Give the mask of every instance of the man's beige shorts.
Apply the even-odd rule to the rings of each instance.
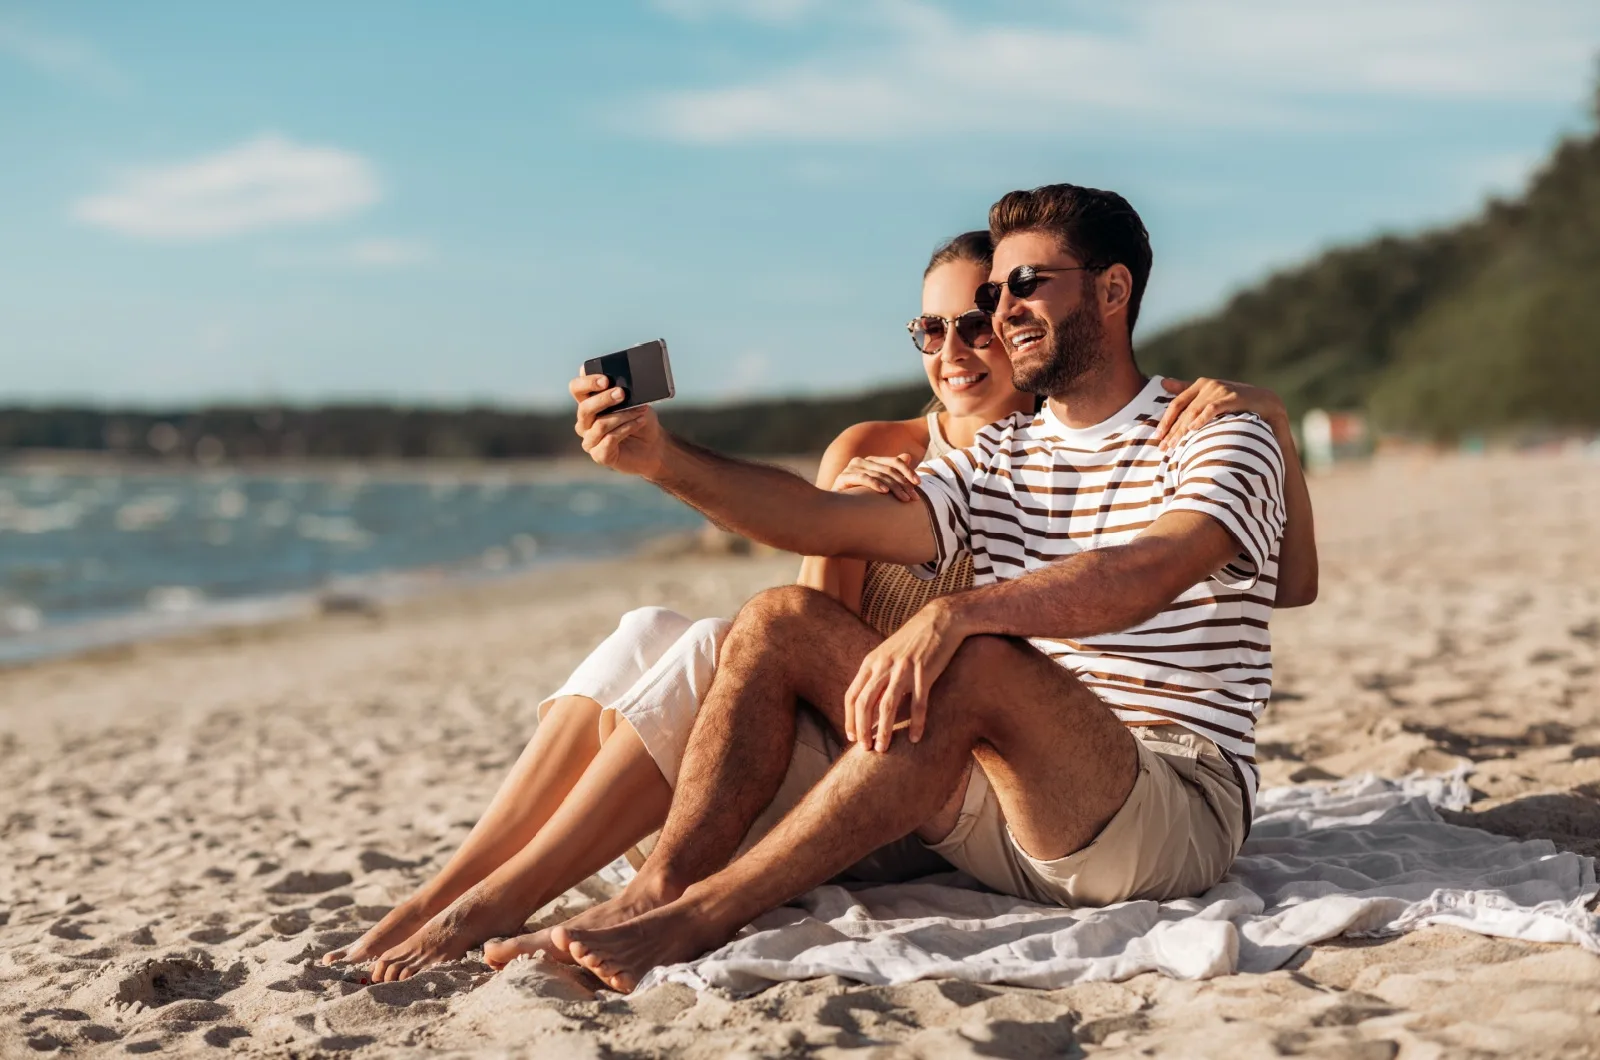
[[[1139,755],[1139,774],[1125,804],[1088,846],[1061,859],[1041,860],[1031,857],[1011,835],[996,796],[982,769],[974,763],[956,825],[941,843],[923,844],[911,835],[873,853],[847,871],[847,878],[872,881],[904,880],[941,871],[945,861],[997,891],[1041,903],[1071,907],[1104,905],[1135,898],[1160,900],[1200,895],[1225,875],[1245,837],[1244,796],[1234,770],[1212,742],[1176,725],[1132,727]],[[821,779],[846,749],[830,729],[808,710],[800,712],[796,745],[788,772],[776,798],[749,831],[747,847],[768,831]]]
[[[1140,772],[1124,805],[1089,845],[1060,859],[1042,860],[1029,856],[1010,832],[995,794],[981,768],[974,766],[958,821],[950,835],[929,848],[995,890],[1038,902],[1070,907],[1100,906],[1131,899],[1161,900],[1200,895],[1220,880],[1231,865],[1246,835],[1244,792],[1232,767],[1211,741],[1175,725],[1130,727],[1137,740]]]

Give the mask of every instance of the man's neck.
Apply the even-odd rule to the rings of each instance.
[[[1131,354],[1119,354],[1108,358],[1105,367],[1081,379],[1066,393],[1049,396],[1048,403],[1056,418],[1068,428],[1077,429],[1089,427],[1102,422],[1124,407],[1136,397],[1149,380],[1136,367]]]

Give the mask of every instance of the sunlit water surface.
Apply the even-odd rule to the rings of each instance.
[[[29,470],[0,472],[0,664],[204,624],[259,621],[304,609],[317,594],[382,597],[449,580],[492,577],[550,561],[622,554],[649,538],[702,525],[701,517],[648,485],[627,479],[535,480],[492,471],[447,474],[173,472],[89,473]]]

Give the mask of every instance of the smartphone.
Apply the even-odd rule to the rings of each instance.
[[[608,407],[607,412],[615,412],[674,397],[675,391],[665,340],[657,339],[624,350],[587,360],[583,367],[584,374],[605,376],[611,386],[623,388],[624,394],[621,402]]]

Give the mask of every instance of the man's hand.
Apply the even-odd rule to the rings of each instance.
[[[649,478],[660,469],[666,445],[666,437],[652,408],[647,405],[605,415],[605,410],[623,400],[622,388],[609,388],[606,377],[583,375],[569,383],[569,390],[578,404],[575,430],[582,440],[583,448],[595,462],[623,473]]]
[[[898,630],[866,656],[844,699],[847,740],[872,745],[879,752],[888,751],[896,727],[895,717],[901,702],[910,697],[909,737],[913,743],[919,742],[924,732],[930,691],[968,634],[961,626],[949,597],[933,599]]]

